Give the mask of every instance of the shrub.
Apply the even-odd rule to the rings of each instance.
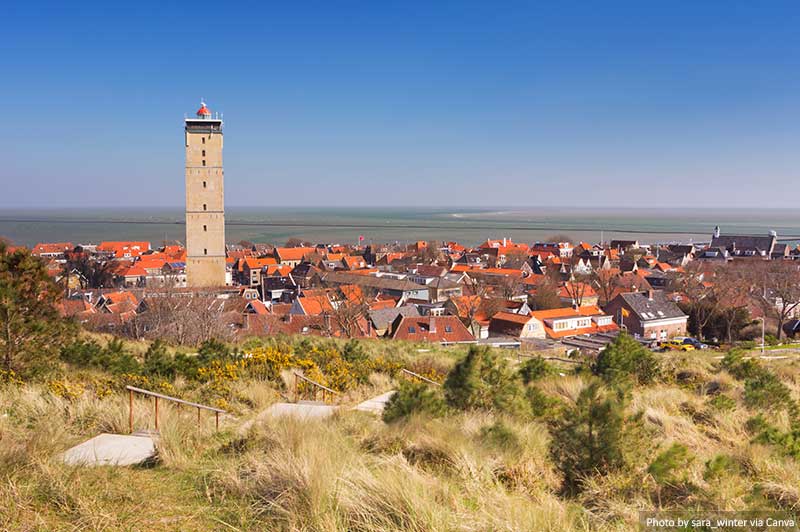
[[[736,401],[732,398],[723,394],[719,394],[709,401],[709,403],[713,408],[719,411],[724,411],[733,410],[736,406]]]
[[[426,384],[405,381],[401,384],[398,390],[388,401],[383,412],[383,420],[388,423],[405,418],[413,414],[422,414],[435,417],[445,414],[446,406],[439,392]]]
[[[727,474],[737,474],[739,471],[739,467],[737,463],[732,457],[723,454],[719,454],[706,462],[703,477],[705,481],[711,481],[719,479]]]
[[[694,458],[684,445],[677,443],[673,443],[670,447],[658,455],[649,466],[647,471],[659,485],[675,485],[686,482],[686,470]]]
[[[729,350],[721,361],[721,367],[727,371],[736,378],[741,380],[755,377],[763,372],[763,369],[757,361],[751,358],[745,359],[744,355],[746,351],[736,348]]]
[[[167,351],[166,345],[159,340],[155,340],[149,347],[144,356],[144,373],[150,376],[156,376],[169,379],[174,378],[177,372],[175,362],[173,358]]]
[[[486,346],[480,347],[472,345],[465,358],[458,363],[448,375],[444,384],[444,394],[448,405],[454,408],[464,410],[478,409],[503,411],[517,413],[525,408],[522,399],[522,388],[516,374],[509,369],[505,361],[495,354]]]
[[[540,357],[535,357],[526,361],[521,367],[519,371],[520,376],[524,384],[529,384],[529,383],[554,373],[553,369],[545,360]]]
[[[791,393],[787,386],[780,381],[774,374],[764,371],[758,375],[745,381],[745,387],[744,398],[745,402],[748,406],[772,410],[787,407],[787,409],[792,401]]]
[[[601,376],[607,381],[616,381],[622,379],[632,378],[640,384],[649,384],[658,376],[659,366],[652,352],[622,331],[605,349],[600,352],[592,369],[595,375]]]
[[[534,417],[546,420],[553,420],[561,414],[562,403],[559,399],[548,396],[537,387],[531,385],[526,392],[527,398],[530,405],[531,411]]]
[[[199,346],[197,358],[200,363],[204,364],[216,359],[224,360],[230,358],[231,352],[228,346],[224,343],[215,339],[208,339]]]
[[[635,429],[641,426],[641,417],[626,418],[624,413],[625,399],[621,392],[612,392],[602,387],[600,382],[593,381],[581,391],[574,407],[567,409],[562,417],[554,423],[550,451],[551,456],[558,468],[564,475],[564,490],[570,494],[580,490],[584,479],[594,473],[604,474],[621,468],[626,465],[626,454],[623,450],[625,446],[636,447],[635,442],[627,440],[635,436]]]
[[[482,439],[490,445],[503,449],[516,450],[520,448],[520,440],[516,433],[507,424],[502,421],[497,421],[491,425],[482,427],[480,433]]]
[[[137,373],[141,371],[141,366],[136,358],[125,350],[124,344],[121,340],[114,338],[104,348],[92,340],[83,341],[79,339],[61,348],[60,357],[63,361],[77,366],[99,368],[115,374]]]

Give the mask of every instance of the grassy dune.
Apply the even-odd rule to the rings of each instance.
[[[161,411],[157,464],[148,468],[70,467],[59,462],[58,453],[101,432],[127,433],[127,396],[119,391],[99,397],[89,389],[65,397],[46,382],[0,384],[0,507],[0,530],[278,530],[339,531],[628,530],[636,527],[639,511],[657,508],[800,509],[800,464],[774,443],[756,443],[745,422],[762,411],[745,403],[745,385],[705,353],[659,355],[663,374],[654,384],[633,387],[626,411],[640,413],[646,436],[640,462],[627,469],[587,477],[579,494],[566,495],[561,488],[563,478],[551,456],[551,419],[486,411],[452,411],[441,417],[415,416],[388,425],[373,415],[344,409],[329,420],[301,422],[290,419],[255,419],[259,412],[287,392],[282,381],[243,379],[231,383],[230,416],[224,416],[218,433],[207,416],[198,427],[195,412],[164,406]],[[547,397],[568,406],[575,403],[591,377],[564,367],[532,384]],[[463,355],[464,350],[419,352],[416,345],[370,343],[371,356],[396,356],[408,361],[424,357],[450,367]],[[688,458],[668,482],[657,482],[650,464],[675,442],[685,446]],[[398,383],[383,373],[373,373],[367,382],[347,391],[342,402],[347,406],[396,387]],[[769,362],[771,369],[790,390],[795,400],[800,396],[800,365],[789,359]],[[137,400],[137,428],[153,424],[151,408],[145,400]],[[62,378],[77,383],[103,374],[65,367]],[[193,388],[178,378],[174,384],[177,395],[202,400],[203,388]],[[777,428],[789,430],[791,413],[777,408],[768,417]]]

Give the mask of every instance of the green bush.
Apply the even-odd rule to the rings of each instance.
[[[750,358],[746,359],[744,358],[746,351],[736,348],[729,350],[723,358],[720,364],[722,368],[729,372],[734,377],[741,380],[749,378],[753,378],[763,373],[763,369],[757,360]]]
[[[558,399],[547,395],[533,385],[526,390],[526,394],[530,407],[532,413],[535,418],[542,419],[547,421],[556,419],[561,413],[563,403]]]
[[[736,401],[732,398],[724,394],[720,394],[711,399],[709,403],[713,408],[719,411],[724,411],[733,410],[736,406]]]
[[[114,338],[105,347],[101,347],[98,343],[92,340],[77,340],[61,348],[60,357],[64,362],[78,366],[105,370],[114,374],[138,374],[141,370],[141,364],[133,355],[125,350],[123,341]]]
[[[451,407],[462,410],[482,409],[514,413],[520,413],[526,409],[523,399],[523,391],[517,375],[510,369],[504,360],[495,354],[486,346],[479,347],[473,345],[465,358],[460,361],[447,376],[444,385],[444,393],[447,404]]]
[[[764,337],[764,343],[769,346],[775,346],[779,344],[780,343],[778,339],[775,335],[770,334],[766,334]]]
[[[580,490],[583,480],[589,475],[606,473],[622,468],[628,464],[631,452],[640,447],[641,442],[638,433],[642,427],[641,416],[626,417],[624,412],[626,401],[622,392],[608,390],[595,380],[582,390],[574,407],[567,409],[562,417],[555,421],[553,425],[550,452],[555,464],[564,475],[564,490],[568,493],[574,493]]]
[[[519,374],[524,384],[528,384],[531,382],[538,380],[555,372],[551,365],[540,357],[535,357],[526,361],[521,367],[519,371]]]
[[[764,371],[757,376],[750,378],[745,381],[744,401],[747,406],[771,410],[778,410],[784,408],[790,408],[792,400],[789,388],[777,378],[774,374]]]
[[[622,331],[605,349],[600,352],[592,369],[594,374],[600,376],[608,382],[616,381],[623,379],[633,378],[638,384],[649,384],[659,375],[659,365],[652,352],[627,334]]]
[[[408,382],[403,382],[397,391],[389,400],[385,407],[382,417],[385,422],[390,423],[407,417],[414,414],[422,414],[434,417],[442,416],[446,411],[446,405],[438,390],[424,383]]]
[[[669,448],[659,454],[648,467],[647,471],[659,485],[672,485],[672,486],[686,482],[686,471],[694,458],[684,445],[677,443],[673,443]]]
[[[144,373],[150,376],[155,376],[167,379],[172,379],[176,376],[177,370],[174,358],[168,352],[165,344],[159,340],[155,340],[149,347],[144,356]]]
[[[719,479],[728,474],[737,474],[740,469],[737,462],[732,457],[723,454],[719,454],[706,462],[703,477],[705,481],[711,481]]]
[[[491,425],[483,427],[480,432],[482,440],[491,445],[502,449],[513,450],[518,450],[520,447],[520,440],[516,433],[507,424],[502,421],[497,421]]]

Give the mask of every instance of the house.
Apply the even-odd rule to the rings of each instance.
[[[128,259],[135,258],[150,250],[150,243],[142,241],[107,241],[100,244],[96,249],[98,253],[117,259]]]
[[[364,275],[353,272],[318,272],[317,277],[320,284],[333,287],[345,284],[357,285],[370,292],[398,297],[402,301],[413,299],[429,300],[429,287],[415,283],[405,279],[397,279],[386,276]]]
[[[613,331],[618,329],[611,316],[605,313],[598,306],[584,306],[575,308],[564,308],[534,311],[527,315],[517,315],[505,312],[495,314],[490,325],[490,332],[506,336],[513,336],[519,338],[559,339],[579,335]]]
[[[561,284],[557,289],[560,302],[564,305],[571,307],[576,305],[583,306],[597,306],[599,297],[597,293],[589,283],[585,282],[572,280]]]
[[[639,292],[620,293],[606,305],[605,311],[616,318],[618,323],[625,326],[629,332],[639,337],[661,340],[674,336],[686,334],[688,316],[662,291],[651,290]]]
[[[70,242],[61,242],[59,243],[40,243],[36,244],[31,251],[32,255],[50,259],[63,259],[67,253],[74,249],[74,245]]]
[[[405,317],[399,314],[392,324],[390,330],[391,339],[446,344],[469,343],[476,343],[475,339],[469,331],[456,316],[433,316]]]
[[[273,252],[274,258],[279,264],[294,267],[304,261],[305,257],[316,253],[317,249],[313,247],[294,247],[290,248],[282,247],[276,247]]]
[[[270,266],[277,266],[277,262],[275,258],[269,257],[256,258],[252,257],[245,257],[239,261],[241,266],[240,269],[240,273],[241,277],[239,281],[242,285],[256,286],[260,284],[261,280],[261,273],[263,268]]]
[[[368,318],[371,322],[376,335],[380,337],[385,335],[389,330],[391,325],[398,316],[409,317],[419,317],[420,313],[418,309],[415,305],[406,305],[399,307],[395,307],[376,309],[370,309],[368,312]]]
[[[721,235],[719,226],[715,227],[711,242],[709,248],[721,248],[726,250],[731,257],[746,257],[761,258],[767,260],[774,258],[773,254],[776,248],[777,242],[777,235],[775,231],[771,231],[766,235]],[[781,248],[782,253],[777,254],[782,258],[788,256],[789,246],[785,246]]]
[[[462,285],[441,277],[435,279],[428,284],[431,302],[440,303],[445,302],[453,297],[460,297],[462,294]]]

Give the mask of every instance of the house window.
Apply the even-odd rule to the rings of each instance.
[[[409,326],[408,331],[410,333],[414,333],[416,332],[415,327],[411,326]]]
[[[448,325],[448,326],[445,327],[445,332],[450,333],[452,332],[452,327]]]
[[[204,255],[207,255],[207,250],[208,249],[204,248]]]

